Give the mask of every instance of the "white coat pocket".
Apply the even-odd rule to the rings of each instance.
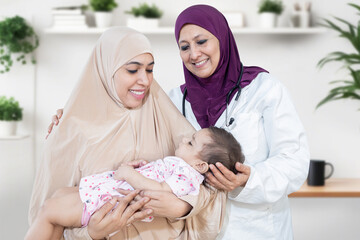
[[[234,128],[230,130],[234,137],[238,140],[242,147],[242,149],[246,159],[247,159],[247,156],[253,155],[256,151],[258,148],[259,127],[259,123],[261,116],[259,113],[240,113],[236,115],[234,124],[235,124]]]

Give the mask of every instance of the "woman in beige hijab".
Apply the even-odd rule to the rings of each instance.
[[[44,201],[51,196],[59,188],[69,186],[77,186],[81,177],[117,168],[121,164],[137,159],[144,159],[151,161],[174,154],[175,148],[184,136],[191,136],[195,130],[178,111],[164,92],[153,78],[152,73],[154,62],[149,41],[145,36],[131,29],[123,27],[117,27],[109,29],[101,36],[96,45],[81,77],[79,82],[72,93],[64,109],[64,114],[59,125],[47,139],[42,161],[37,171],[30,205],[29,220],[31,224]],[[218,193],[202,186],[198,197],[186,196],[181,199],[170,197],[174,204],[173,208],[165,209],[168,214],[154,210],[155,219],[151,223],[137,222],[133,223],[126,228],[118,229],[115,221],[108,221],[112,214],[106,214],[99,217],[92,217],[87,228],[66,230],[64,234],[65,239],[100,239],[107,238],[115,230],[119,230],[111,239],[214,239],[220,229],[226,195],[222,192]],[[165,218],[176,215],[174,211],[185,209],[184,205],[191,204],[192,210],[188,215],[180,219],[176,218]],[[186,214],[186,209],[179,216]]]

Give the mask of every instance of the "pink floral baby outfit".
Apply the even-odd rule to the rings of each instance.
[[[199,193],[200,185],[203,181],[204,177],[182,159],[174,156],[169,156],[149,163],[142,167],[135,169],[140,173],[146,177],[161,182],[165,181],[170,187],[175,195],[179,197],[190,194],[191,195],[196,195]],[[80,198],[84,204],[83,216],[81,221],[83,226],[87,225],[92,214],[101,207],[114,196],[124,196],[115,190],[121,188],[119,189],[133,190],[132,186],[125,181],[117,180],[113,178],[115,171],[108,171],[106,172],[85,177],[81,179],[79,187]],[[152,221],[153,217],[149,217],[143,221]]]

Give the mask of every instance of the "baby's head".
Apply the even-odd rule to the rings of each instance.
[[[188,138],[184,138],[175,153],[175,155],[181,158],[195,169],[202,174],[206,173],[209,169],[209,164],[214,164],[218,162],[222,163],[227,168],[236,174],[235,163],[238,162],[244,163],[244,157],[240,145],[232,134],[221,128],[213,127],[208,127],[210,128],[201,129],[192,136],[192,139]]]

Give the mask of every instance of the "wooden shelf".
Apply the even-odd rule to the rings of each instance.
[[[325,181],[325,186],[308,186],[306,182],[303,185],[298,191],[289,195],[289,197],[293,198],[298,197],[360,197],[360,178],[331,178],[326,180]]]
[[[12,136],[8,136],[4,137],[0,136],[0,141],[5,140],[19,140],[24,139],[29,137],[31,135],[16,135]]]
[[[281,34],[285,35],[290,34],[288,35],[299,34],[318,34],[327,32],[325,28],[313,27],[308,28],[275,28],[271,29],[251,28],[233,28],[232,30],[235,35],[240,34]],[[90,28],[50,28],[43,30],[47,34],[100,34],[106,30],[106,28],[94,28],[88,27]],[[144,34],[151,35],[174,35],[174,27],[161,27],[153,29],[147,29],[141,30]]]

